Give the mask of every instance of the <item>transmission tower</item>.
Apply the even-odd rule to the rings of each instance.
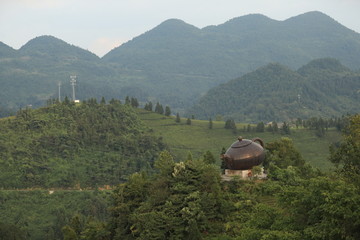
[[[59,80],[58,85],[58,99],[60,103],[61,101],[61,83]]]
[[[75,91],[76,79],[76,75],[72,75],[74,76],[70,76],[70,80],[71,78],[70,82],[72,86],[72,98],[74,102],[76,100],[75,95]]]

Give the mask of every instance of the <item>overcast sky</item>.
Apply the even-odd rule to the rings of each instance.
[[[101,57],[110,50],[153,28],[169,18],[176,18],[200,28],[210,25],[219,25],[233,18],[253,13],[260,13],[276,20],[283,20],[310,11],[321,11],[347,27],[360,33],[360,0],[0,0],[0,41],[14,48],[18,49],[28,41],[36,36],[51,35],[61,39],[69,43],[90,51]]]

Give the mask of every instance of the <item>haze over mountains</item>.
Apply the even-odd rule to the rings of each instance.
[[[61,80],[63,95],[70,95],[69,75],[78,75],[77,99],[106,96],[108,99],[114,97],[123,99],[127,95],[136,97],[141,101],[159,101],[163,104],[170,105],[175,111],[183,111],[189,108],[211,88],[241,76],[267,64],[275,62],[295,70],[314,59],[331,57],[337,59],[344,65],[353,70],[358,70],[360,65],[360,34],[346,28],[328,16],[319,12],[310,12],[282,21],[276,21],[259,14],[255,14],[236,18],[217,26],[209,26],[202,29],[197,28],[180,20],[172,19],[165,21],[153,29],[114,49],[101,58],[87,51],[50,36],[37,37],[26,44],[19,50],[15,50],[0,42],[0,83],[2,87],[1,104],[15,109],[30,104],[37,106],[43,104],[49,97],[57,97],[57,85]],[[341,107],[338,112],[329,111],[332,115],[341,112]],[[290,88],[296,88],[288,82]],[[320,80],[319,85],[324,84]]]

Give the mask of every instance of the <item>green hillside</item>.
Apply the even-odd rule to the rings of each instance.
[[[99,103],[92,99],[79,105],[66,101],[35,110],[27,109],[19,111],[15,117],[0,119],[0,188],[26,188],[31,187],[54,188],[92,187],[104,185],[113,185],[125,181],[131,173],[142,170],[150,171],[154,160],[158,153],[164,146],[162,142],[147,130],[131,107],[121,104],[117,101],[113,101],[109,104]]]
[[[308,119],[312,117],[322,117],[328,118],[336,116],[340,116],[349,113],[356,113],[360,111],[358,103],[360,96],[359,92],[360,86],[360,75],[352,71],[340,64],[340,62],[334,59],[325,58],[312,61],[298,70],[294,71],[280,64],[269,64],[239,78],[230,81],[214,88],[201,98],[197,104],[188,111],[188,115],[195,115],[199,118],[215,118],[216,115],[221,115],[225,118],[232,118],[238,121],[247,122],[257,122],[262,121],[267,122],[275,120],[279,122],[292,120],[297,118]]]
[[[163,222],[170,229],[178,229],[195,223],[188,220],[193,218],[191,209],[197,209],[194,215],[202,217],[194,221],[204,229],[200,233],[207,237],[226,235],[233,236],[239,234],[244,228],[238,229],[237,225],[244,223],[247,229],[257,229],[252,223],[261,215],[267,214],[278,219],[283,219],[283,210],[272,216],[273,209],[281,210],[292,204],[277,205],[279,191],[286,193],[291,190],[291,186],[305,186],[304,180],[318,175],[309,168],[305,168],[307,174],[301,174],[296,167],[274,170],[270,181],[221,181],[219,173],[219,155],[223,147],[228,148],[241,135],[246,138],[261,137],[267,145],[284,137],[289,137],[308,163],[317,168],[328,171],[333,165],[328,161],[329,151],[329,144],[337,142],[341,139],[340,133],[334,129],[328,129],[320,139],[314,130],[292,128],[290,135],[266,132],[258,133],[245,131],[245,124],[237,124],[237,131],[225,129],[223,121],[214,121],[210,130],[209,121],[192,119],[190,124],[183,118],[176,122],[174,117],[169,117],[141,109],[136,109],[113,100],[107,104],[103,101],[97,104],[94,98],[76,105],[67,101],[52,104],[41,109],[25,109],[18,112],[16,116],[0,119],[0,236],[10,239],[64,239],[80,235],[85,239],[101,239],[100,236],[109,236],[104,239],[117,239],[113,236],[130,235],[131,231],[119,231],[123,229],[139,227],[136,234],[145,230],[147,239],[152,239],[153,234],[163,234]],[[199,160],[208,149],[216,159],[216,166]],[[99,191],[97,187],[110,184],[114,189]],[[191,230],[179,231],[172,234],[180,237]],[[167,148],[174,157],[174,161],[166,151],[159,152]],[[188,154],[192,154],[193,161],[180,162],[190,158]],[[246,214],[247,218],[234,218],[240,214]],[[285,232],[288,225],[284,224],[282,228]],[[172,173],[178,168],[178,176]],[[278,230],[265,230],[274,232],[280,234]],[[189,214],[183,214],[189,209]],[[353,191],[347,191],[348,195]]]
[[[316,136],[315,130],[301,129],[291,129],[291,135],[284,135],[280,133],[260,132],[249,132],[243,129],[248,124],[237,124],[237,130],[235,134],[232,130],[224,129],[225,121],[213,121],[213,127],[209,130],[209,121],[203,120],[191,120],[191,125],[186,125],[186,119],[181,119],[181,123],[176,123],[175,117],[168,117],[144,110],[139,110],[139,117],[144,123],[154,131],[154,134],[161,137],[168,147],[170,152],[174,155],[176,161],[181,161],[186,160],[190,152],[194,159],[201,158],[206,151],[210,150],[217,160],[217,164],[220,164],[220,155],[223,148],[227,149],[240,135],[248,139],[259,137],[263,139],[265,144],[271,142],[281,139],[283,137],[288,137],[292,139],[296,148],[300,151],[305,160],[313,166],[322,170],[328,170],[333,166],[328,159],[329,153],[329,146],[341,140],[341,133],[334,129],[330,129],[326,132],[325,136],[320,138]]]

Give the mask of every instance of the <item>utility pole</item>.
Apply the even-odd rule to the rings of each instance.
[[[58,85],[58,99],[60,103],[61,101],[61,83],[59,80]]]
[[[70,82],[72,86],[72,96],[74,103],[76,99],[75,96],[75,91],[76,79],[76,75],[72,75],[71,77],[70,75],[70,80],[71,78]]]

